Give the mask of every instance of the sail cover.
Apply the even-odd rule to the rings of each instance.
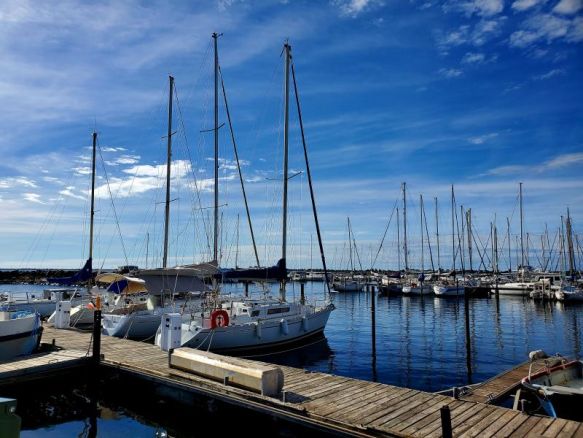
[[[129,294],[147,292],[147,289],[144,280],[115,273],[107,273],[96,276],[96,282],[108,284],[107,291],[118,294]]]
[[[55,283],[60,285],[69,286],[75,284],[84,282],[88,280],[92,277],[92,258],[88,258],[82,269],[80,270],[72,276],[68,277],[53,278],[49,278],[46,280],[50,283]]]

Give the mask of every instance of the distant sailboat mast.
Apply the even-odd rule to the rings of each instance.
[[[438,271],[441,272],[440,255],[440,246],[439,231],[438,210],[438,201],[437,197],[434,198],[435,202],[435,212],[436,230],[437,250],[438,267]]]
[[[524,273],[525,260],[524,245],[523,221],[523,209],[522,186],[522,182],[520,182],[519,185],[519,193],[520,215],[520,234],[521,256],[521,267],[523,270],[523,275]]]
[[[402,182],[403,202],[403,221],[404,247],[403,245],[404,254],[405,272],[408,272],[409,267],[408,262],[407,236],[407,230],[406,207],[406,182]]]

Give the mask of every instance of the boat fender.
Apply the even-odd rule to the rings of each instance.
[[[255,321],[256,329],[256,334],[259,339],[261,339],[262,335],[262,326],[261,322],[257,321],[256,323]]]
[[[214,329],[218,327],[225,327],[229,325],[229,316],[227,312],[225,310],[221,309],[216,309],[218,310],[214,310],[211,314],[211,329]]]
[[[289,330],[288,328],[288,324],[287,320],[283,319],[281,319],[280,324],[282,332],[284,335],[288,335]]]
[[[309,329],[309,323],[308,318],[304,315],[302,318],[302,326],[303,330],[307,332]]]
[[[529,357],[530,361],[534,361],[540,359],[546,358],[549,356],[542,350],[534,350],[536,351],[532,351],[529,353]]]

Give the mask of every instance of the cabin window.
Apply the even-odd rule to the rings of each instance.
[[[268,314],[276,314],[289,312],[290,308],[289,307],[286,307],[282,308],[276,308],[268,309]]]
[[[258,310],[253,310],[251,314],[252,317],[257,317],[259,315],[260,311]]]
[[[242,313],[246,313],[249,311],[246,309],[242,309]]]

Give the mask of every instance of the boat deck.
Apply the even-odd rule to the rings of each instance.
[[[520,386],[521,379],[528,375],[531,362],[527,361],[518,365],[511,369],[495,376],[488,380],[471,388],[472,389],[459,397],[463,400],[490,404],[499,402],[504,399],[517,390]],[[539,359],[532,363],[531,375],[545,368],[545,359]]]
[[[101,365],[172,388],[218,399],[231,404],[261,412],[287,420],[349,436],[385,436],[438,437],[442,435],[440,408],[447,405],[451,411],[453,436],[510,436],[515,437],[548,435],[583,436],[583,423],[523,414],[519,412],[470,400],[457,400],[450,397],[388,385],[282,366],[285,378],[284,392],[281,398],[271,398],[200,377],[168,367],[168,354],[149,344],[104,336],[102,340],[101,351],[104,356]],[[91,341],[91,334],[70,330],[56,330],[47,326],[43,335],[45,343],[51,341],[75,355],[87,352]]]

